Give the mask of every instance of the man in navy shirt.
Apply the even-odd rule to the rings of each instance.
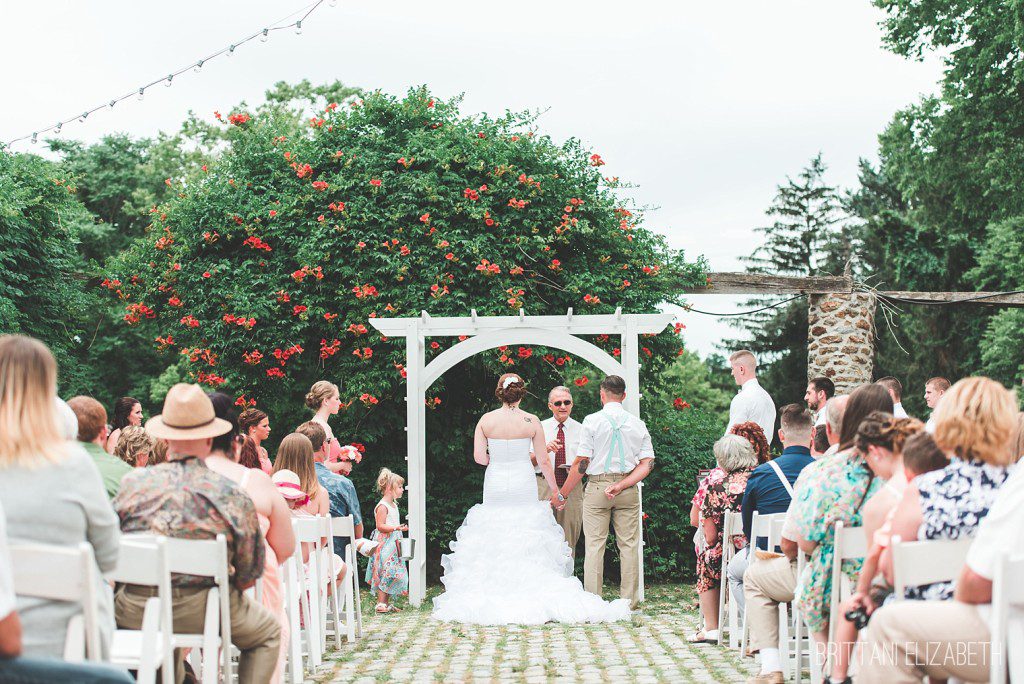
[[[755,468],[748,479],[741,506],[744,534],[750,539],[754,511],[762,515],[787,512],[792,498],[792,487],[804,467],[813,461],[810,450],[814,419],[810,412],[798,404],[790,404],[781,409],[781,425],[777,435],[785,448],[780,456]],[[747,566],[751,545],[738,552],[728,566],[728,578],[732,598],[742,610],[744,605],[743,576]],[[765,549],[765,540],[758,541],[758,548]]]

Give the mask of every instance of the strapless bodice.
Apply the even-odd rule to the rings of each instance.
[[[514,439],[504,439],[488,438],[488,449],[490,464],[499,464],[523,462],[530,462],[530,447],[532,439],[528,437]]]

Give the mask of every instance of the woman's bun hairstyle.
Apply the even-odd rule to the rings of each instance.
[[[310,410],[317,411],[321,407],[322,403],[334,393],[339,391],[335,384],[325,380],[321,380],[313,384],[310,390],[305,397],[305,404]]]
[[[522,400],[526,393],[526,387],[524,382],[518,374],[512,373],[505,373],[499,379],[495,391],[496,398],[506,404],[513,404]],[[511,382],[505,382],[510,378],[514,380]]]

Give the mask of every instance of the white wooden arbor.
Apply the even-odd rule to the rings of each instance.
[[[468,317],[432,317],[425,312],[415,318],[371,318],[370,323],[386,337],[406,337],[407,405],[407,446],[410,537],[415,540],[415,556],[410,562],[410,603],[418,607],[425,596],[426,580],[425,427],[425,398],[427,389],[450,368],[475,354],[505,345],[534,345],[563,350],[589,362],[608,375],[615,374],[624,378],[627,389],[624,408],[635,415],[640,414],[639,371],[639,334],[660,333],[673,319],[673,314],[623,314],[619,308],[614,315],[575,315],[570,308],[564,316],[527,316],[521,308],[518,316],[477,316],[475,309]],[[455,337],[469,337],[436,356],[429,364],[425,364],[425,340],[429,337]],[[620,335],[620,360],[576,335],[593,335],[597,334]],[[643,562],[643,544],[641,540],[639,599],[644,597]],[[637,524],[642,525],[642,509]]]

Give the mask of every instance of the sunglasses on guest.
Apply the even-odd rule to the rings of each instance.
[[[572,400],[562,400],[558,401],[551,402],[553,406],[558,407],[566,406],[567,407],[573,404]]]

